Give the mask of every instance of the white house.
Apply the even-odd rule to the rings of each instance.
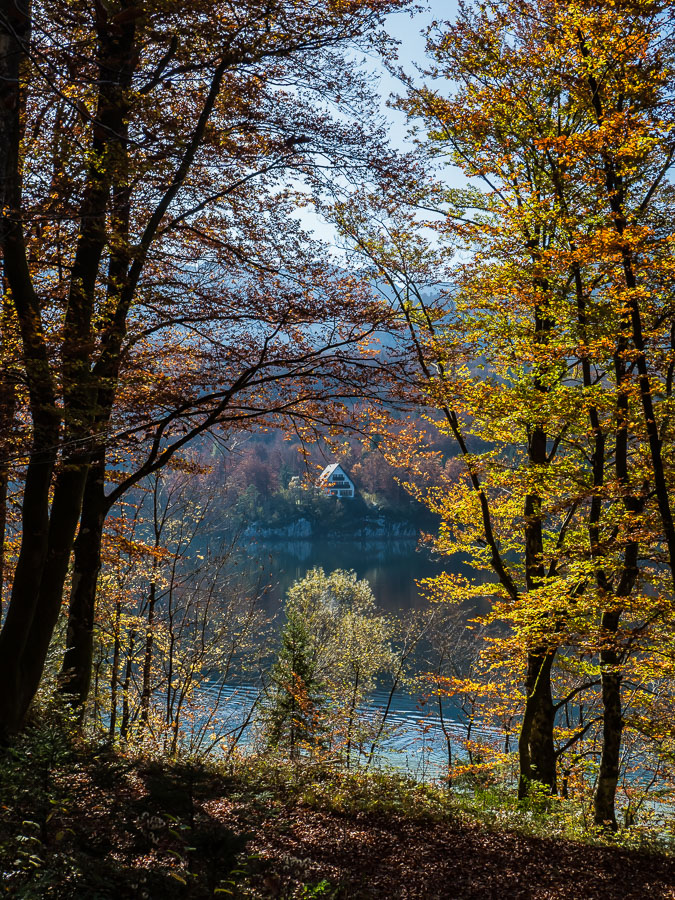
[[[318,483],[327,493],[340,498],[354,498],[355,494],[355,489],[354,484],[346,473],[342,468],[339,463],[333,463],[325,468],[319,476]]]

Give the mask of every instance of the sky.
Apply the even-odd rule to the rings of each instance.
[[[399,42],[398,50],[399,64],[407,72],[413,73],[416,64],[424,64],[426,39],[423,32],[433,21],[453,20],[457,10],[457,0],[435,0],[425,5],[424,11],[417,13],[412,17],[405,13],[394,14],[387,17],[386,27],[389,34]],[[393,144],[405,146],[406,125],[402,115],[392,110],[387,110],[387,115],[392,127],[391,135]],[[401,87],[398,81],[387,72],[383,66],[373,66],[380,77],[380,93],[385,100],[390,94],[400,92]]]
[[[432,0],[423,5],[423,10],[411,16],[410,13],[399,13],[388,16],[386,22],[386,30],[398,43],[398,63],[408,73],[414,72],[415,64],[424,64],[426,39],[424,35],[425,29],[435,20],[453,20],[457,10],[457,0]],[[408,127],[403,113],[387,107],[387,101],[391,96],[402,92],[402,84],[376,59],[368,59],[365,67],[378,76],[381,102],[381,112],[388,124],[390,141],[395,148],[402,150],[409,149],[411,145],[407,138]],[[300,214],[303,225],[331,246],[335,246],[335,231],[309,209],[304,209]],[[457,184],[463,183],[463,179],[458,178]],[[337,256],[342,257],[342,253],[338,251]]]

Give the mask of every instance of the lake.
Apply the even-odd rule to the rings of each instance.
[[[279,613],[288,587],[315,567],[322,567],[327,573],[335,569],[354,570],[358,578],[369,581],[379,609],[392,614],[423,608],[428,603],[417,582],[446,570],[458,572],[467,569],[460,560],[435,558],[413,538],[366,539],[357,541],[325,539],[257,539],[243,546],[249,561],[264,571],[265,577],[272,586],[265,599],[266,609],[272,614]],[[377,763],[393,766],[421,778],[438,777],[445,769],[447,757],[447,741],[436,710],[420,706],[417,698],[401,689],[395,697],[387,719],[389,736],[377,757]],[[236,730],[245,719],[259,691],[252,684],[239,684],[220,692],[215,685],[204,689],[204,699],[220,697],[223,708],[213,725],[224,733]],[[443,713],[447,718],[445,729],[456,745],[465,735],[465,727],[447,702]],[[387,702],[388,692],[383,686],[370,697],[368,714],[379,718]],[[481,734],[481,729],[474,725],[474,735]],[[248,728],[243,737],[243,745],[247,743]],[[467,608],[467,618],[474,614]]]
[[[457,571],[459,566],[448,565],[452,560],[433,559],[428,549],[417,547],[417,541],[412,538],[358,540],[357,541],[322,539],[294,540],[258,540],[247,545],[245,549],[249,557],[266,570],[273,585],[268,603],[271,608],[278,605],[293,582],[302,578],[314,567],[321,567],[328,573],[336,569],[354,570],[359,579],[367,579],[371,586],[378,606],[384,611],[394,613],[419,608],[426,602],[416,583],[421,579],[436,575],[448,568]]]

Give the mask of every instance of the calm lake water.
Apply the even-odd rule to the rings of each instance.
[[[421,579],[437,575],[445,569],[457,570],[450,560],[433,559],[427,548],[418,548],[416,538],[351,541],[339,541],[327,539],[297,540],[258,540],[247,547],[249,557],[266,570],[273,585],[270,595],[270,605],[279,604],[292,583],[303,577],[314,567],[321,567],[328,573],[335,569],[354,570],[359,579],[368,579],[379,607],[386,612],[394,613],[419,608],[426,602],[416,582]]]

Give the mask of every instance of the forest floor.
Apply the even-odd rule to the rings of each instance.
[[[544,837],[469,821],[446,804],[433,801],[433,793],[399,778],[379,776],[370,779],[332,776],[304,769],[301,775],[270,766],[208,767],[135,759],[83,746],[63,752],[44,742],[6,751],[0,757],[0,897],[105,900],[227,897],[246,898],[343,898],[478,900],[532,898],[603,898],[675,898],[675,857],[667,853]]]

